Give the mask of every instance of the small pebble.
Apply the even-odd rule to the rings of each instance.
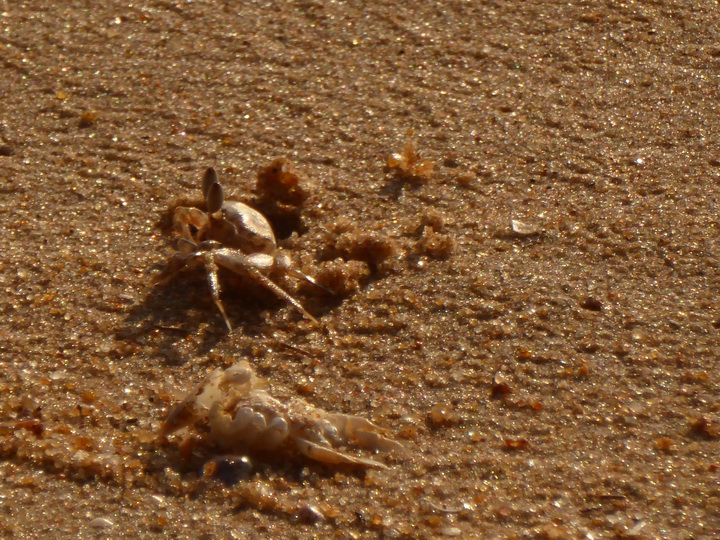
[[[324,520],[324,515],[316,508],[312,506],[308,505],[304,505],[297,510],[296,516],[299,521],[303,523],[312,524],[317,523]]]
[[[204,465],[203,472],[203,476],[208,476],[217,478],[227,486],[232,486],[242,480],[249,478],[253,470],[253,465],[250,459],[245,456],[223,455],[214,458]]]
[[[504,396],[513,393],[513,388],[508,384],[507,379],[502,372],[497,372],[493,379],[493,384],[491,388],[491,396],[493,397]]]
[[[77,125],[81,128],[87,128],[92,126],[96,123],[97,119],[97,115],[93,112],[89,111],[85,111],[80,117]]]
[[[504,445],[506,449],[511,450],[515,450],[522,449],[528,446],[528,442],[525,438],[515,439],[506,438],[504,441]]]
[[[451,405],[436,404],[428,413],[428,419],[431,427],[436,428],[447,426],[457,423],[459,419],[452,409]]]
[[[581,301],[580,306],[584,309],[594,311],[602,311],[603,305],[601,301],[594,297],[588,296]]]

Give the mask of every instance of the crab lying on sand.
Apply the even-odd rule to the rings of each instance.
[[[274,273],[280,273],[303,279],[322,289],[327,290],[313,279],[294,268],[288,256],[279,250],[273,230],[263,214],[239,201],[226,201],[216,171],[212,168],[208,168],[202,182],[202,191],[208,211],[193,207],[179,207],[175,209],[173,217],[174,228],[179,237],[177,246],[178,252],[171,257],[166,268],[158,277],[158,281],[168,278],[190,264],[204,264],[213,298],[229,330],[233,330],[220,298],[219,266],[238,274],[248,276],[287,302],[312,322],[320,324],[299,302],[267,276]]]
[[[330,413],[315,407],[300,399],[295,399],[286,404],[270,396],[264,389],[265,383],[255,375],[247,361],[240,361],[226,370],[217,369],[191,391],[182,402],[173,408],[161,426],[161,435],[165,436],[189,425],[207,422],[209,440],[224,451],[235,452],[286,452],[295,451],[311,459],[328,464],[380,468],[387,468],[384,464],[374,460],[357,456],[338,450],[340,446],[352,445],[376,451],[405,451],[399,443],[382,435],[385,430],[369,421],[356,416]]]

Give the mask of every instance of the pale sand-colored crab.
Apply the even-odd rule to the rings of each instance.
[[[219,267],[224,267],[237,274],[248,276],[287,302],[314,324],[320,324],[302,305],[267,276],[274,273],[282,273],[306,280],[316,286],[326,290],[312,278],[293,268],[289,257],[278,249],[274,233],[266,218],[258,211],[239,201],[226,201],[216,171],[212,168],[208,168],[203,178],[202,189],[208,211],[193,207],[179,207],[175,209],[173,217],[174,228],[179,237],[177,248],[178,252],[171,257],[166,268],[157,279],[162,280],[170,277],[189,264],[201,264],[205,267],[213,298],[230,332],[232,327],[220,298]]]
[[[382,435],[384,429],[360,417],[326,412],[309,404],[301,399],[294,399],[286,404],[270,396],[265,389],[266,383],[257,377],[247,361],[241,361],[226,369],[217,369],[191,391],[182,402],[173,408],[161,426],[161,435],[166,436],[186,426],[193,424],[208,433],[209,441],[225,451],[272,452],[295,451],[311,459],[328,464],[378,468],[387,468],[384,464],[374,460],[357,456],[341,451],[338,447],[352,445],[372,450],[404,452],[404,448],[397,442]],[[200,428],[206,421],[208,428]]]

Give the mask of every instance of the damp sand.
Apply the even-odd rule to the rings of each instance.
[[[151,1],[133,4],[20,1],[0,5],[1,50],[0,183],[2,194],[0,373],[0,489],[3,537],[152,536],[197,537],[367,537],[710,538],[720,534],[718,358],[718,183],[720,164],[717,115],[720,29],[716,2],[601,3],[533,2],[365,2],[240,3]],[[190,448],[180,434],[161,442],[156,431],[169,408],[211,370],[245,359],[287,399],[298,396],[323,409],[366,417],[388,429],[408,450],[408,457],[378,456],[389,469],[368,472],[313,464],[295,456],[250,456],[232,483],[203,475],[212,451]],[[319,330],[266,290],[222,276],[225,306],[236,329],[229,336],[200,270],[185,272],[165,284],[152,283],[174,249],[166,222],[173,200],[197,197],[203,169],[216,167],[230,196],[249,203],[257,199],[256,174],[278,157],[287,158],[313,185],[300,210],[271,217],[281,244],[303,272],[324,278],[339,293],[332,297],[290,279],[282,282],[329,331]]]

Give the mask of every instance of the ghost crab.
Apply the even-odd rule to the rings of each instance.
[[[187,395],[184,400],[172,409],[160,428],[161,435],[166,436],[188,425],[206,423],[209,441],[226,451],[270,452],[295,451],[313,460],[327,464],[353,466],[368,468],[388,468],[380,462],[339,451],[337,447],[351,444],[371,450],[404,452],[404,448],[397,442],[382,435],[384,429],[360,417],[326,412],[300,399],[294,399],[285,404],[269,395],[262,380],[257,377],[247,361],[241,361],[226,369],[216,369]]]
[[[205,268],[213,299],[222,315],[228,330],[233,330],[220,297],[219,266],[238,274],[248,276],[291,305],[306,318],[318,326],[318,321],[294,298],[268,277],[272,273],[281,273],[303,279],[322,289],[328,291],[312,278],[293,268],[290,258],[279,250],[273,230],[265,217],[258,211],[239,201],[226,201],[216,171],[208,167],[202,182],[202,191],[208,211],[193,207],[177,207],[173,215],[173,226],[179,237],[177,246],[178,252],[171,257],[166,268],[159,276],[159,280],[170,277],[189,264],[202,264]]]

